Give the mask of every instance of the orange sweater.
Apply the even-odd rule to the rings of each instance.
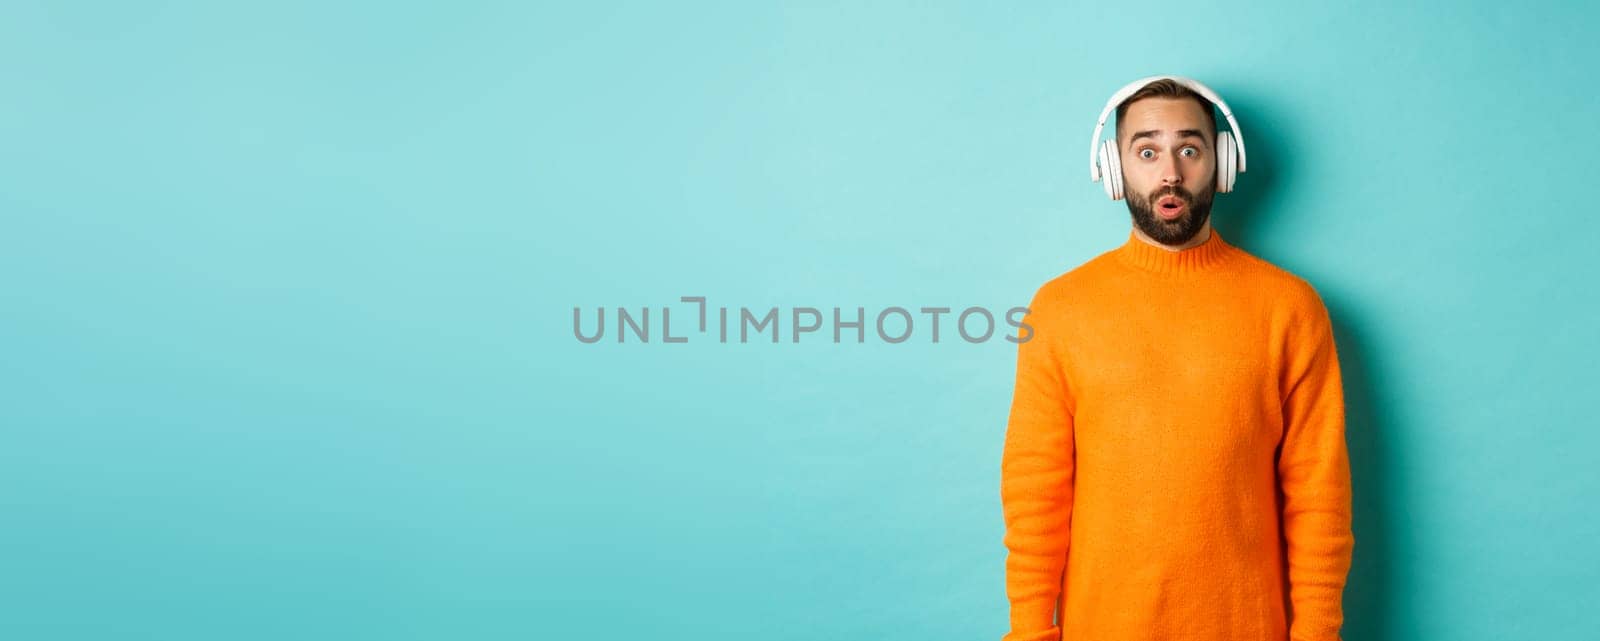
[[[1177,252],[1155,247],[1130,234],[1127,242],[1040,286],[1025,317],[1035,334],[1019,347],[1014,393],[1004,445],[1001,481],[1011,630],[1001,641],[1285,641],[1337,641],[1343,617],[1341,599],[1354,547],[1341,377],[1329,316],[1320,296],[1306,281],[1224,241],[1214,229],[1205,244]]]

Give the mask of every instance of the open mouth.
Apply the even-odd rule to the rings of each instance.
[[[1157,201],[1157,210],[1164,218],[1173,218],[1179,215],[1185,210],[1186,206],[1182,200],[1174,196],[1165,196]]]

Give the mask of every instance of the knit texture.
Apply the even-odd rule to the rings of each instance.
[[[1351,493],[1340,370],[1328,312],[1318,293],[1303,279],[1228,243],[1213,229],[1206,243],[1176,252],[1151,245],[1130,233],[1127,242],[1040,286],[1024,319],[1035,334],[1019,346],[1015,385],[1003,450],[1001,494],[1005,524],[1006,578],[1011,628],[1001,641],[1337,641],[1343,618],[1341,599],[1355,544],[1351,526]]]

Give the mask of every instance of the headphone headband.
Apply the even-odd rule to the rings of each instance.
[[[1231,129],[1238,153],[1238,172],[1244,172],[1246,168],[1246,160],[1245,147],[1240,128],[1227,104],[1213,91],[1198,81],[1185,77],[1169,75],[1158,75],[1139,79],[1118,90],[1107,103],[1100,115],[1091,140],[1090,157],[1091,179],[1097,182],[1101,179],[1100,170],[1097,160],[1097,150],[1105,123],[1115,108],[1144,85],[1157,80],[1170,79],[1196,92],[1216,106],[1224,115]]]

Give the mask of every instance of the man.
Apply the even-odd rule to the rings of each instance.
[[[1218,179],[1219,134],[1212,104],[1183,82],[1166,78],[1144,85],[1118,105],[1115,142],[1133,226],[1126,243],[1048,281],[1036,291],[1026,318],[1035,335],[1019,346],[1014,393],[1004,445],[1001,480],[1011,629],[1002,641],[1244,641],[1338,641],[1343,618],[1341,599],[1354,547],[1341,377],[1329,316],[1319,295],[1308,282],[1224,241],[1208,220]]]

